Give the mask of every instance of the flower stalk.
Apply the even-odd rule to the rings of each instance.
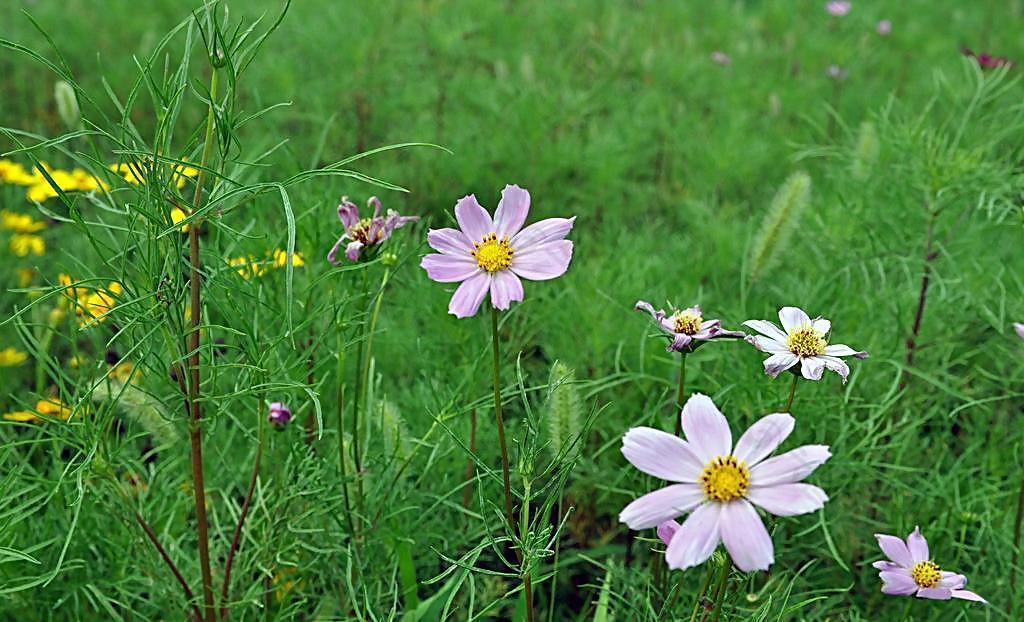
[[[682,423],[680,413],[685,402],[685,392],[686,370],[687,354],[683,351],[680,356],[680,367],[676,408],[674,411],[675,427],[675,436],[682,436]]]
[[[795,397],[795,392],[799,378],[799,376],[794,373],[788,397],[786,404],[781,412],[785,412],[787,413],[791,412],[791,408]]]

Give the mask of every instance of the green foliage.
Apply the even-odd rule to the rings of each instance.
[[[798,224],[810,200],[811,190],[811,179],[807,173],[800,171],[789,176],[776,193],[758,231],[756,232],[748,261],[751,280],[755,280],[764,272],[768,270],[785,255],[791,235]]]
[[[572,459],[578,451],[577,441],[581,431],[581,423],[583,416],[583,406],[576,383],[575,371],[557,360],[551,367],[548,382],[548,391],[543,414],[547,427],[547,440],[549,449],[557,456],[562,456],[566,459]]]

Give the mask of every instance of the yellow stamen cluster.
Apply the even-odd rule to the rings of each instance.
[[[787,339],[787,346],[790,352],[801,357],[819,356],[824,354],[827,343],[823,336],[810,325],[806,325],[790,332]]]
[[[372,245],[378,243],[381,236],[382,227],[378,227],[377,231],[371,233],[371,226],[374,220],[370,218],[362,218],[357,224],[353,226],[349,232],[349,237],[353,240],[361,242],[365,245]]]
[[[923,561],[916,564],[911,570],[911,576],[917,585],[923,588],[933,588],[938,584],[941,578],[941,574],[940,567],[932,561]]]
[[[487,272],[492,273],[510,268],[514,251],[510,246],[510,240],[506,237],[498,238],[494,232],[485,236],[480,243],[474,243],[475,250],[470,253],[477,261],[478,266]]]
[[[675,332],[688,335],[692,335],[698,332],[703,321],[702,316],[698,313],[690,309],[679,311],[673,316],[674,328]]]
[[[741,461],[730,455],[726,457],[718,456],[706,465],[700,477],[700,481],[706,498],[713,501],[727,502],[744,496],[749,488],[750,480],[750,472],[745,461]]]

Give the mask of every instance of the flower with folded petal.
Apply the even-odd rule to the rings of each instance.
[[[622,510],[618,518],[635,531],[659,526],[659,536],[669,540],[665,558],[670,568],[683,569],[704,563],[722,541],[736,566],[744,571],[765,570],[774,562],[774,546],[755,506],[775,516],[792,516],[817,511],[827,500],[827,495],[818,487],[801,482],[832,455],[825,445],[806,445],[772,458],[766,459],[790,434],[794,426],[794,418],[786,413],[769,414],[753,424],[734,445],[727,420],[707,396],[695,394],[686,402],[681,415],[685,440],[669,433],[645,427],[631,429],[623,438],[622,453],[632,464],[645,473],[672,483],[637,499]],[[689,517],[676,529],[668,522],[687,512]]]
[[[779,374],[799,364],[802,376],[810,380],[819,380],[826,368],[839,374],[845,384],[849,373],[849,366],[838,357],[853,356],[860,359],[868,358],[868,352],[854,350],[844,344],[828,345],[827,338],[831,329],[831,321],[819,317],[812,320],[802,309],[794,307],[783,307],[779,313],[782,331],[773,322],[761,320],[747,320],[744,325],[762,334],[747,337],[747,341],[761,351],[772,355],[764,361],[765,373],[774,378]]]
[[[372,217],[360,218],[359,207],[343,196],[342,201],[338,208],[338,216],[345,228],[345,232],[338,240],[327,255],[327,260],[333,264],[337,264],[336,258],[342,246],[345,245],[345,257],[352,262],[358,262],[364,249],[369,251],[378,247],[390,237],[394,230],[410,222],[419,221],[419,216],[402,216],[393,210],[388,210],[386,216],[381,216],[382,205],[378,197],[371,197],[366,204],[374,209]]]
[[[943,600],[954,598],[986,603],[985,599],[971,591],[963,589],[968,581],[964,575],[942,570],[930,557],[928,543],[917,527],[905,540],[892,535],[876,534],[879,546],[889,560],[873,562],[873,567],[880,571],[879,576],[883,580],[882,592],[889,595],[904,596],[915,594],[920,598]]]
[[[670,342],[666,349],[670,352],[674,351],[688,353],[692,352],[705,343],[716,338],[745,338],[745,334],[738,331],[729,331],[721,328],[721,321],[717,319],[704,321],[700,306],[696,305],[687,309],[675,310],[670,316],[662,310],[655,310],[651,304],[641,300],[635,304],[635,310],[648,312],[660,329],[670,338]]]
[[[573,243],[565,238],[573,227],[575,218],[549,218],[523,228],[530,206],[530,193],[517,185],[506,185],[493,218],[478,202],[474,195],[467,195],[457,202],[454,210],[460,229],[447,228],[428,231],[428,244],[439,253],[424,256],[420,264],[432,280],[444,283],[460,282],[450,301],[449,312],[459,318],[473,317],[489,292],[492,305],[499,310],[507,310],[513,301],[522,301],[524,293],[521,278],[529,280],[550,280],[565,274],[572,257]]]

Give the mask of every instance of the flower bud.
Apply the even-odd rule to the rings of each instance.
[[[270,404],[268,420],[271,425],[277,428],[282,428],[287,425],[292,417],[292,414],[289,408],[285,404],[278,402]]]
[[[54,95],[56,102],[58,113],[60,117],[68,129],[75,129],[79,127],[81,119],[80,110],[76,94],[72,86],[68,83],[62,80],[56,82],[54,88]]]

